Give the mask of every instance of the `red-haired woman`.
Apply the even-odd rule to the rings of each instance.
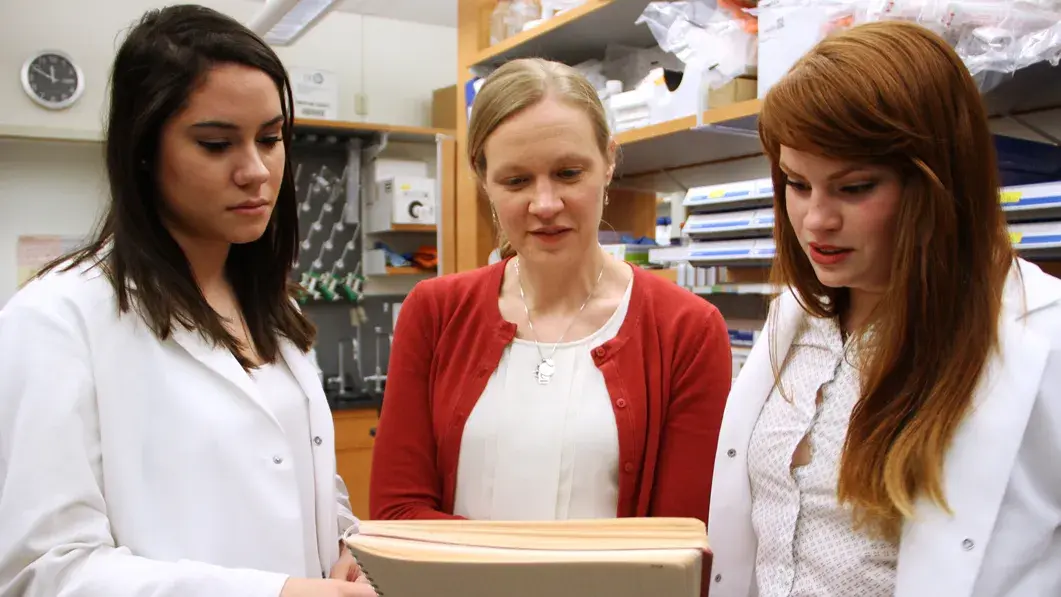
[[[1061,596],[1061,282],[1014,255],[998,199],[999,183],[991,135],[979,91],[956,53],[940,38],[917,25],[893,22],[862,25],[822,41],[766,95],[759,124],[776,191],[776,275],[790,289],[773,303],[765,332],[735,383],[725,410],[715,467],[709,530],[715,551],[711,597],[950,596]]]

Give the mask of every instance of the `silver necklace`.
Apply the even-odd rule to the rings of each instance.
[[[519,268],[519,258],[517,257],[514,262],[514,266],[521,298],[525,311],[529,327],[532,334],[536,348],[539,354],[540,360],[534,371],[535,378],[540,385],[547,385],[550,381],[555,372],[555,362],[553,356],[569,330],[577,320],[593,295],[602,277],[605,267],[603,263],[593,286],[578,312],[571,320],[553,347],[548,358],[544,355],[530,316],[529,307],[526,301],[522,285]]]

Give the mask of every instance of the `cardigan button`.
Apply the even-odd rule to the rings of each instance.
[[[628,462],[624,464],[624,471],[627,473],[632,473],[634,470],[634,465],[630,462]]]
[[[604,348],[602,347],[598,347],[593,350],[593,354],[598,357],[602,357],[605,356],[606,352]]]
[[[616,401],[616,406],[619,408],[625,408],[627,405],[626,399],[621,398]]]

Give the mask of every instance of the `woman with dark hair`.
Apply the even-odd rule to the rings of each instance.
[[[1061,282],[1014,254],[999,199],[998,166],[980,92],[956,52],[939,36],[908,22],[865,24],[826,39],[808,53],[765,97],[758,125],[774,183],[778,282],[789,289],[773,303],[767,326],[733,386],[723,420],[716,459],[709,528],[714,548],[711,597],[893,597],[1061,596]]]
[[[375,595],[348,553],[340,556],[340,534],[355,523],[335,463],[332,419],[315,370],[307,355],[316,331],[293,303],[288,281],[298,244],[297,208],[288,152],[292,122],[290,86],[280,60],[264,42],[236,21],[208,9],[189,5],[148,12],[123,41],[113,67],[105,152],[112,200],[98,235],[84,249],[55,261],[0,311],[0,596],[38,597],[226,596],[274,597]]]

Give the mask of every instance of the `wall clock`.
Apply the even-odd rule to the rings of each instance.
[[[32,56],[24,63],[21,73],[21,80],[24,91],[40,106],[54,110],[64,109],[75,103],[83,93],[85,83],[82,71],[66,53],[53,50],[39,52]]]

